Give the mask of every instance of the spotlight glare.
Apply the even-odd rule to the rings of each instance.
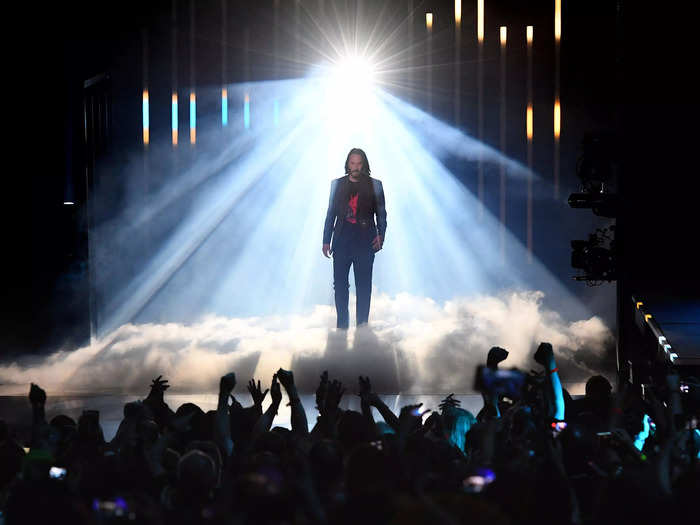
[[[364,86],[370,86],[374,83],[375,77],[375,69],[372,63],[363,57],[359,56],[347,57],[338,62],[334,68],[333,73],[333,79],[337,84],[355,89]]]

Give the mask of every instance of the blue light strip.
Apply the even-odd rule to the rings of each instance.
[[[192,93],[190,97],[190,129],[192,130],[196,129],[196,101],[194,93]]]
[[[274,126],[277,127],[279,126],[279,103],[278,99],[274,99],[273,108],[273,118]]]
[[[227,91],[226,89],[222,89],[222,126],[227,126],[228,122],[228,100]]]
[[[244,128],[249,130],[250,126],[250,103],[249,96],[245,94],[244,107]]]
[[[177,133],[178,129],[178,106],[177,95],[173,93],[172,100],[171,123],[172,131]]]

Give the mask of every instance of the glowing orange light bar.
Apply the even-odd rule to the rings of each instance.
[[[531,103],[527,105],[526,118],[526,125],[527,137],[528,141],[532,141],[533,137],[533,108]]]
[[[530,46],[533,42],[533,26],[527,26],[526,30],[526,34],[527,42]]]
[[[557,141],[560,137],[561,129],[561,108],[560,101],[558,98],[555,100],[554,111],[554,136]]]
[[[454,4],[455,22],[458,27],[461,23],[462,13],[462,9],[461,0],[455,0]]]
[[[636,308],[639,309],[644,303],[640,301],[636,303]]]
[[[144,145],[148,145],[150,140],[149,123],[149,94],[147,89],[143,89],[142,106],[143,130],[143,141]]]
[[[652,315],[650,314],[646,314],[644,315],[645,321],[647,321],[648,322],[651,317],[652,319]]]
[[[555,16],[554,25],[555,39],[557,43],[561,40],[561,0],[555,0]]]
[[[426,28],[430,31],[432,30],[433,22],[433,13],[428,12],[427,14],[426,12]]]
[[[507,41],[507,27],[505,26],[501,26],[500,29],[500,42],[501,46],[505,46]]]
[[[484,39],[484,0],[477,0],[477,37],[479,43],[483,43]]]

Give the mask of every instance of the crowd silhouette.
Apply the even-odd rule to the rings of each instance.
[[[45,420],[46,392],[33,383],[28,394],[32,412],[31,439],[21,444],[14,429],[0,420],[0,521],[7,525],[39,523],[250,524],[426,524],[657,523],[661,520],[697,520],[695,500],[700,491],[697,379],[681,380],[670,370],[663,386],[642,391],[629,385],[615,392],[606,377],[592,376],[586,384],[585,396],[575,400],[562,387],[552,345],[541,343],[533,356],[542,369],[528,373],[503,367],[509,352],[499,347],[490,348],[483,366],[468,372],[483,397],[483,408],[474,416],[450,393],[436,408],[408,404],[396,415],[373,390],[370,377],[360,375],[354,388],[322,372],[315,396],[318,418],[310,425],[291,371],[279,368],[267,389],[252,379],[246,385],[254,403],[246,408],[232,395],[238,380],[233,372],[221,376],[217,409],[206,412],[191,402],[172,410],[163,398],[169,382],[158,376],[143,400],[127,403],[115,437],[106,443],[96,411],[84,410],[77,421],[63,414]],[[291,408],[291,430],[273,425],[284,398]],[[350,388],[359,396],[361,411],[345,410],[339,406]],[[269,394],[271,402],[263,411],[263,402]],[[382,417],[376,422],[372,408]]]

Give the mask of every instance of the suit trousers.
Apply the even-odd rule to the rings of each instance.
[[[372,240],[368,230],[362,230],[358,230],[344,239],[339,239],[339,243],[335,243],[333,255],[333,269],[335,302],[337,315],[337,328],[347,329],[349,325],[349,313],[348,309],[349,297],[349,272],[351,265],[353,268],[356,293],[356,322],[358,326],[368,322],[371,295],[373,262],[375,254],[371,244]]]

